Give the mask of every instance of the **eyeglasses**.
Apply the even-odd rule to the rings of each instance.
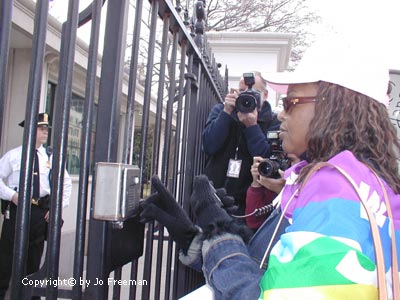
[[[283,107],[286,113],[287,112],[288,112],[292,106],[302,104],[316,102],[316,96],[309,96],[307,97],[286,97],[282,98]]]

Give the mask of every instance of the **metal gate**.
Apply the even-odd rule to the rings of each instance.
[[[63,172],[66,165],[66,160],[74,62],[77,28],[88,21],[92,22],[87,66],[85,99],[81,141],[78,201],[73,272],[74,285],[69,287],[49,283],[42,288],[23,285],[29,228],[30,206],[26,190],[19,189],[23,201],[18,207],[11,290],[11,299],[29,299],[33,295],[44,296],[48,299],[158,299],[176,299],[203,284],[203,276],[179,264],[175,244],[171,242],[163,228],[156,224],[141,225],[135,216],[119,223],[93,219],[91,212],[95,199],[89,197],[89,178],[94,174],[89,161],[137,164],[140,169],[139,183],[141,199],[148,195],[147,182],[151,175],[157,173],[187,211],[193,177],[202,172],[205,161],[201,148],[201,132],[212,105],[223,99],[228,81],[219,74],[217,65],[203,36],[205,1],[197,1],[194,5],[192,18],[177,0],[177,8],[168,0],[133,1],[125,0],[111,1],[95,0],[82,13],[78,12],[79,0],[69,0],[68,17],[62,28],[59,75],[53,114],[53,149],[52,190],[49,231],[45,261],[39,272],[27,276],[31,279],[57,279],[59,274]],[[35,121],[38,114],[49,5],[49,0],[36,0],[36,9],[30,75],[26,108],[22,164],[21,169],[25,179],[32,173],[32,166],[36,127]],[[3,124],[9,44],[13,1],[5,0],[0,2],[0,126]],[[100,24],[103,18],[105,22],[104,47],[101,59],[101,74],[98,92],[95,88],[100,35]],[[125,122],[120,124],[122,79],[128,76],[129,81]],[[94,115],[93,110],[96,93],[98,105],[94,157],[90,156],[91,132]],[[139,136],[135,132],[135,110],[140,112],[142,119]],[[143,41],[147,46],[147,59],[141,60],[140,45]],[[138,99],[136,93],[139,82],[144,89],[143,99]],[[129,294],[121,293],[121,282],[128,282]],[[129,63],[126,63],[126,44],[131,44]],[[134,11],[134,21],[129,29],[130,12]],[[139,144],[139,152],[135,153],[134,143]],[[122,142],[119,138],[121,129],[124,133]],[[102,11],[102,6],[107,8],[106,16]],[[90,218],[86,220],[88,205]],[[155,115],[151,107],[155,102]],[[96,284],[85,285],[89,280]],[[129,273],[127,281],[121,280]],[[151,130],[152,140],[147,139]],[[150,141],[153,149],[148,151]],[[87,247],[87,258],[85,263],[85,251]],[[142,79],[139,70],[144,70]]]

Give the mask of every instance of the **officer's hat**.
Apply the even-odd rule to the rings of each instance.
[[[40,113],[38,116],[38,121],[37,125],[39,126],[40,125],[45,125],[49,127],[49,118],[47,113]],[[18,124],[18,125],[22,127],[24,127],[24,122],[26,121],[23,121]]]

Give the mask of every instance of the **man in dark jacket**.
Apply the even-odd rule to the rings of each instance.
[[[213,183],[215,188],[219,188],[224,187],[229,195],[234,196],[236,204],[240,206],[237,214],[243,214],[245,209],[246,192],[252,181],[252,176],[250,170],[254,156],[268,157],[270,153],[270,149],[266,135],[268,131],[278,130],[280,125],[276,115],[272,112],[271,107],[267,100],[268,93],[266,82],[259,72],[254,72],[255,76],[255,82],[252,88],[260,92],[261,96],[261,102],[253,111],[246,113],[241,112],[235,109],[236,100],[240,92],[248,90],[243,77],[239,83],[239,91],[232,89],[226,97],[224,103],[219,103],[214,106],[209,115],[203,133],[203,150],[208,155],[205,173]]]

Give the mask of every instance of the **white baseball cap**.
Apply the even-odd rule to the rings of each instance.
[[[338,38],[331,38],[322,40],[316,42],[307,49],[297,68],[292,72],[266,73],[265,77],[271,88],[282,94],[286,94],[287,90],[289,84],[311,83],[312,82],[324,81],[336,84],[347,88],[370,97],[387,106],[389,99],[387,94],[389,79],[389,69],[381,52],[371,44],[353,43],[349,43],[342,39]]]

